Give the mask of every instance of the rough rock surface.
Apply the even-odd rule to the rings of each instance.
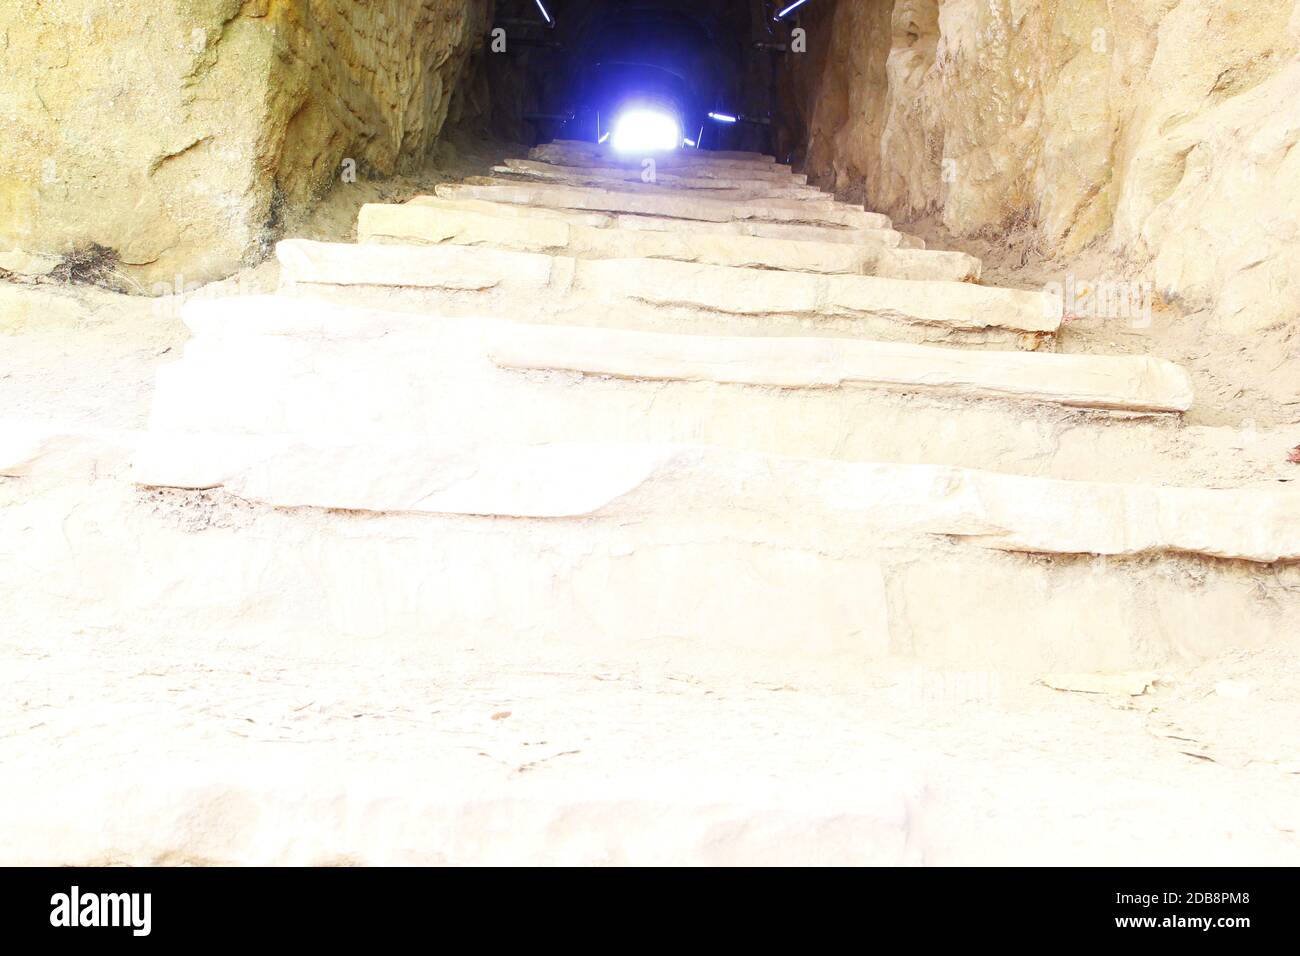
[[[227,275],[248,259],[264,254],[286,210],[307,204],[340,174],[344,159],[355,159],[358,175],[390,173],[405,161],[422,159],[440,131],[471,44],[483,28],[489,5],[468,0],[378,0],[363,4],[334,0],[192,0],[183,4],[89,0],[71,4],[8,0],[0,10],[0,210],[0,251],[59,254],[100,245],[129,288],[149,293],[154,284],[197,283]]]
[[[808,171],[818,182],[865,194],[868,206],[901,218],[939,211],[947,228],[958,234],[993,233],[1028,224],[1048,250],[1070,253],[1102,238],[1149,276],[1166,298],[1195,309],[1211,308],[1215,322],[1227,330],[1246,332],[1291,320],[1300,306],[1300,284],[1294,278],[1300,258],[1300,154],[1293,150],[1300,132],[1294,109],[1278,108],[1300,96],[1300,6],[1289,0],[1164,0],[876,0],[842,3],[813,7],[805,16],[811,50],[786,85],[789,101],[805,112]]]

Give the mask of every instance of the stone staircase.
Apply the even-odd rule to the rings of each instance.
[[[497,167],[494,176],[360,211],[358,244],[282,241],[279,293],[187,303],[185,354],[159,372],[147,431],[102,433],[31,422],[0,426],[0,602],[12,633],[166,634],[168,653],[205,660],[241,647],[342,664],[300,676],[305,688],[390,659],[433,684],[463,670],[466,711],[480,706],[470,659],[567,661],[624,655],[680,662],[724,657],[778,676],[815,664],[843,671],[878,660],[987,673],[1122,671],[1193,663],[1232,647],[1259,647],[1293,634],[1300,607],[1300,496],[1268,440],[1243,446],[1238,429],[1185,425],[1194,397],[1186,371],[1158,358],[1057,353],[1061,305],[1036,293],[980,285],[977,259],[929,249],[881,216],[823,195],[770,157],[697,152],[659,159],[654,176],[591,145],[557,142]],[[842,714],[825,746],[781,751],[793,783],[666,755],[662,728],[686,718],[718,735],[716,710],[685,711],[662,696],[626,730],[638,744],[576,772],[525,785],[421,731],[391,738],[390,750],[421,754],[418,772],[375,763],[372,736],[352,742],[356,777],[342,784],[317,756],[218,743],[213,761],[175,776],[173,756],[197,746],[189,718],[165,730],[172,751],[118,757],[111,741],[77,764],[86,774],[130,762],[137,790],[96,790],[83,832],[50,815],[80,771],[31,768],[23,832],[2,837],[14,859],[57,862],[217,862],[629,860],[908,862],[984,859],[969,842],[965,791],[925,804],[931,773],[881,737],[854,750],[861,728]],[[1070,798],[1072,781],[1025,805],[1066,801],[1077,819],[1110,800],[1136,833],[1149,833],[1170,802],[1165,790],[1130,813],[1128,792]],[[748,698],[721,739],[757,766],[772,758],[750,727],[767,702]],[[556,680],[566,703],[534,731],[552,740],[589,673]],[[797,706],[779,721],[809,741],[828,729],[816,707]],[[1089,856],[1051,843],[1044,820],[1041,852],[1055,863]],[[921,837],[922,826],[949,833],[946,856]],[[1173,825],[1156,852],[1174,860],[1180,831]],[[644,706],[628,689],[616,707]]]
[[[1234,430],[1182,425],[1193,398],[1187,373],[1159,358],[1054,353],[1061,305],[1037,293],[978,285],[979,261],[926,248],[880,215],[833,200],[769,157],[692,153],[658,160],[655,184],[642,182],[642,168],[584,144],[556,143],[498,167],[500,178],[447,186],[403,204],[364,207],[356,245],[288,240],[280,244],[281,294],[189,303],[183,316],[193,335],[181,360],[160,370],[148,432],[110,438],[11,431],[0,473],[30,477],[79,446],[101,474],[128,460],[133,486],[167,492],[96,495],[98,550],[112,564],[128,542],[150,541],[96,593],[96,574],[79,574],[77,605],[104,620],[149,613],[208,628],[234,627],[409,644],[450,632],[549,641],[680,639],[791,654],[918,655],[937,665],[1114,670],[1197,658],[1229,642],[1261,644],[1293,628],[1294,591],[1259,599],[1260,578],[1294,574],[1300,557],[1300,496],[1287,483],[1240,484],[1265,465],[1234,449]],[[9,534],[29,556],[52,550],[42,526],[11,505]],[[228,516],[190,534],[185,514],[193,508]],[[64,613],[59,590],[39,614]]]

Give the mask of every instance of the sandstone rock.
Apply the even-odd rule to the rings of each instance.
[[[288,240],[276,246],[286,289],[308,286],[400,287],[483,292],[491,290],[527,296],[540,319],[567,305],[637,304],[724,315],[870,318],[893,326],[919,325],[947,333],[996,332],[1042,336],[1055,333],[1061,322],[1061,303],[1036,293],[947,282],[919,282],[863,276],[786,273],[650,259],[586,260],[456,246],[347,245]]]
[[[1143,356],[1117,357],[1025,353],[970,352],[900,344],[839,339],[715,338],[704,336],[675,336],[604,329],[515,326],[499,332],[489,350],[492,360],[504,367],[565,371],[632,379],[702,381],[795,388],[836,387],[853,384],[1012,398],[1078,407],[1133,411],[1182,412],[1191,407],[1193,390],[1187,373],[1171,363]]]
[[[883,256],[885,246],[797,241],[733,235],[601,228],[568,224],[552,219],[501,219],[490,213],[468,212],[425,205],[370,205],[362,208],[358,223],[358,239],[363,242],[381,241],[418,244],[448,242],[463,245],[486,245],[529,252],[570,255],[581,258],[661,258],[708,264],[812,272],[861,274],[873,272],[873,267]],[[918,277],[927,270],[924,264],[917,262],[913,271]],[[940,259],[935,261],[936,273],[947,263]],[[931,278],[951,278],[949,271]]]
[[[1291,468],[1276,451],[1287,446],[1287,429],[1261,430],[1258,442],[1243,448],[1237,428],[1181,428],[1173,417],[1081,412],[1054,403],[1071,383],[1085,389],[1098,406],[1180,393],[1182,374],[1158,361],[1144,383],[1145,359],[1023,355],[886,346],[865,342],[772,338],[715,339],[698,335],[619,335],[600,328],[528,328],[512,322],[357,309],[308,300],[254,297],[189,303],[183,317],[194,335],[181,360],[159,369],[151,429],[162,432],[322,435],[365,442],[379,435],[425,436],[429,442],[466,443],[491,435],[504,442],[578,441],[713,444],[755,452],[838,460],[944,464],[1064,479],[1223,487],[1289,478]],[[594,375],[500,367],[488,357],[518,354],[528,347],[523,363],[585,354]],[[878,378],[834,387],[828,382],[851,371],[847,357]],[[238,368],[239,389],[229,387],[233,368]],[[631,370],[647,378],[614,378]],[[718,364],[700,361],[721,352]]]
[[[633,214],[619,214],[504,203],[481,199],[458,199],[421,195],[411,199],[404,205],[420,205],[449,210],[467,211],[517,219],[544,218],[599,228],[614,227],[681,234],[698,233],[721,235],[741,235],[798,241],[853,244],[881,244],[891,247],[924,248],[924,241],[894,231],[884,216],[879,227],[857,229],[778,222],[715,222]]]
[[[883,217],[848,206],[831,202],[771,199],[744,201],[699,198],[686,195],[635,195],[591,188],[572,187],[555,184],[516,184],[504,182],[491,185],[456,184],[437,186],[436,193],[438,197],[453,199],[484,199],[498,202],[592,211],[613,212],[715,222],[750,220],[813,224],[859,228],[888,228],[889,222]]]
[[[0,419],[0,478],[63,477],[81,478],[93,474],[124,473],[134,449],[136,436],[104,429],[93,430],[51,422],[33,422]]]
[[[502,165],[492,167],[492,176],[465,178],[462,183],[468,185],[511,185],[536,182],[578,187],[592,187],[640,195],[686,195],[703,200],[744,201],[775,199],[832,202],[834,198],[814,187],[778,185],[758,182],[747,184],[740,180],[715,180],[713,185],[698,185],[676,184],[657,181],[643,182],[638,175],[634,180],[578,174],[524,172]]]
[[[136,455],[135,480],[144,485],[230,490],[236,496],[284,508],[313,507],[356,511],[536,518],[648,519],[661,508],[696,522],[735,509],[779,523],[789,514],[823,517],[849,534],[941,535],[998,550],[1050,554],[1134,555],[1156,553],[1187,553],[1264,563],[1300,560],[1300,497],[1284,489],[1206,490],[1055,481],[939,467],[820,462],[749,455],[711,448],[564,444],[443,449],[394,438],[361,446],[232,436],[149,434]]]
[[[865,190],[867,204],[899,218],[940,211],[946,227],[962,235],[1029,228],[1049,250],[1070,254],[1101,238],[1173,302],[1190,311],[1208,309],[1222,329],[1244,333],[1288,322],[1300,308],[1300,287],[1293,279],[1300,259],[1300,201],[1294,112],[1276,108],[1300,96],[1300,6],[1292,0],[1244,0],[1229,7],[1214,0],[1183,0],[1168,3],[1030,0],[1021,4],[975,0],[902,0],[893,4],[841,4],[808,11],[809,33],[821,39],[809,56],[795,61],[786,83],[786,107],[807,124],[807,170],[817,182],[845,191]]]
[[[1257,600],[1258,576],[1235,562],[1195,563],[1196,589],[1166,563],[1027,559],[1019,554],[971,546],[969,535],[1000,532],[996,502],[968,513],[995,520],[964,526],[944,519],[916,536],[901,530],[868,530],[858,519],[865,514],[908,524],[908,504],[932,492],[956,520],[974,486],[947,483],[948,471],[897,474],[913,488],[904,500],[863,500],[886,487],[861,472],[780,502],[782,521],[737,506],[781,489],[790,475],[753,461],[760,471],[717,472],[713,495],[696,496],[689,481],[645,484],[606,518],[540,519],[381,515],[256,506],[220,492],[147,494],[103,480],[91,488],[8,496],[0,512],[0,608],[12,629],[136,628],[144,617],[158,633],[183,634],[196,645],[232,634],[261,648],[295,648],[324,660],[366,641],[369,654],[420,655],[434,643],[510,653],[521,639],[607,655],[613,634],[624,648],[662,648],[664,653],[745,654],[846,661],[904,653],[937,666],[1069,671],[1138,669],[1288,638],[1290,566],[1269,569],[1284,586],[1272,603]],[[1101,544],[1117,527],[1090,522],[1117,513],[1109,506],[1054,518],[1073,522],[1078,537],[1067,546]],[[1253,508],[1231,509],[1242,539],[1261,532]],[[1040,502],[1011,487],[1021,517]],[[964,537],[950,542],[939,529],[955,527]],[[352,473],[377,474],[374,461]]]
[[[919,247],[905,245],[900,248],[890,250],[881,255],[875,264],[872,274],[889,278],[920,280],[935,280],[961,282],[978,282],[982,274],[982,262],[973,256],[960,252],[941,250],[929,250]]]
[[[343,159],[352,158],[364,172],[392,173],[401,162],[423,157],[442,127],[454,85],[485,26],[486,7],[461,0],[381,0],[361,7],[341,1],[204,0],[162,7],[145,2],[57,4],[11,0],[0,13],[0,99],[8,121],[0,141],[0,246],[37,254],[60,254],[97,243],[116,254],[122,284],[149,293],[155,285],[216,280],[263,253],[285,211],[303,207],[338,179]]]
[[[800,195],[825,196],[819,189],[806,185],[806,176],[793,174],[787,171],[746,170],[727,175],[726,171],[680,169],[677,173],[655,173],[656,179],[661,185],[688,189],[729,189],[785,187],[802,191]],[[527,160],[507,159],[498,170],[511,174],[563,181],[568,177],[598,183],[606,181],[641,183],[646,168],[564,166]]]
[[[14,250],[7,253],[0,253],[0,272],[6,272],[25,277],[41,277],[49,275],[58,265],[60,261],[59,257],[47,255],[30,255],[19,250]]]

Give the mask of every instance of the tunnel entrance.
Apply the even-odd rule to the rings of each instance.
[[[628,126],[630,114],[643,125],[653,117],[660,128],[659,145],[673,138],[673,148],[774,152],[773,113],[779,100],[777,88],[781,57],[787,52],[797,21],[794,10],[777,19],[791,4],[764,0],[721,0],[712,4],[685,0],[508,0],[499,4],[495,26],[507,32],[524,58],[524,90],[529,104],[521,114],[535,146],[560,139],[612,143],[617,149],[620,120]],[[645,136],[630,135],[639,147]]]

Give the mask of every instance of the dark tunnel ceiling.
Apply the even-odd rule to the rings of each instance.
[[[770,54],[756,49],[755,42],[779,40],[782,27],[772,25],[772,15],[779,5],[768,0],[542,0],[555,21],[554,37],[560,49],[537,60],[538,86],[544,90],[542,112],[573,116],[569,121],[552,121],[539,131],[539,139],[562,138],[594,139],[608,118],[631,101],[670,103],[692,135],[703,126],[706,145],[712,148],[761,148],[767,136],[761,122],[773,104]],[[542,21],[533,0],[516,0],[498,5],[502,14]],[[757,121],[726,127],[708,120],[710,110],[738,114]]]

